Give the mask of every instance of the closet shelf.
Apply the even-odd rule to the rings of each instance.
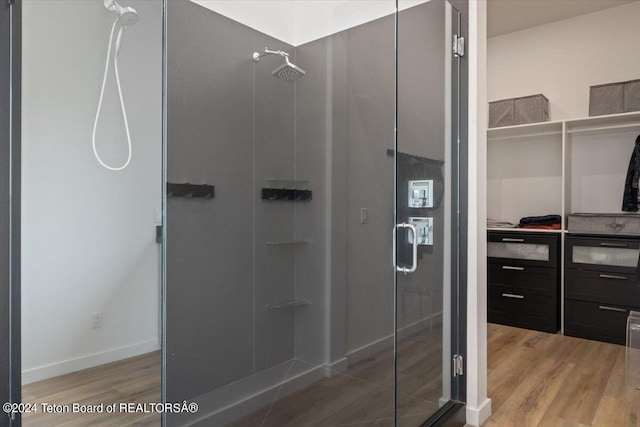
[[[553,234],[554,233],[559,234],[563,233],[563,230],[536,229],[520,228],[513,228],[491,227],[487,227],[487,231],[513,232],[532,233],[549,233]]]
[[[292,300],[283,301],[283,302],[275,304],[267,305],[266,307],[271,310],[276,310],[281,309],[301,307],[310,305],[311,303],[308,301],[296,299],[292,299]]]
[[[625,113],[556,121],[492,128],[487,129],[487,137],[489,142],[519,138],[539,137],[543,136],[558,135],[562,134],[565,128],[568,134],[579,133],[600,133],[609,131],[628,130],[637,129],[640,133],[640,112]]]
[[[600,131],[604,130],[625,128],[627,127],[640,126],[640,112],[633,112],[629,113],[625,113],[591,117],[579,119],[566,120],[567,131],[570,133],[584,131]]]
[[[537,137],[542,136],[558,135],[562,134],[563,128],[563,121],[556,121],[554,122],[545,122],[521,125],[509,126],[488,129],[487,137],[489,141],[510,139],[517,138]]]

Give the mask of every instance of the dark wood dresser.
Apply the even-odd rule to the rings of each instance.
[[[560,329],[560,306],[559,302],[560,276],[559,248],[560,234],[556,233],[508,231],[488,231],[488,318],[489,322],[554,333]]]
[[[567,235],[565,239],[565,335],[604,341],[624,345],[626,338],[626,322],[630,310],[640,310],[640,286],[637,269],[640,239],[624,237]]]

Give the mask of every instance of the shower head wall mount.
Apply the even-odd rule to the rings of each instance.
[[[260,59],[266,56],[271,55],[278,55],[280,56],[288,59],[289,55],[289,54],[283,51],[279,50],[271,50],[267,48],[266,46],[263,53],[255,52],[253,54],[253,59],[256,63],[260,61]]]

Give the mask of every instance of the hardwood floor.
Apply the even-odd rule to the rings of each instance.
[[[499,325],[488,324],[488,392],[492,402],[492,415],[483,426],[526,427],[625,427],[640,426],[640,391],[625,386],[625,347],[616,345]]]
[[[345,426],[393,426],[394,394],[393,350],[387,349],[357,363],[345,373],[337,373],[331,378],[326,378],[290,395],[285,396],[233,423],[234,427],[293,427],[316,426],[330,427]],[[44,402],[67,405],[77,402],[84,404],[127,402],[160,402],[160,357],[159,352],[141,356],[23,386],[23,402]],[[438,409],[438,400],[441,396],[442,378],[442,340],[438,327],[436,334],[420,333],[399,342],[398,373],[398,425],[404,427],[417,427]],[[25,414],[23,421],[24,427],[83,426],[160,426],[158,415],[138,414],[39,414]]]
[[[343,426],[364,427],[393,426],[394,394],[393,349],[388,349],[353,365],[347,372],[323,379],[297,392],[280,399],[229,425],[233,427],[334,427]],[[439,408],[438,401],[442,392],[442,359],[441,334],[430,335],[425,332],[398,342],[398,427],[418,427]]]
[[[640,391],[625,386],[625,348],[621,346],[493,324],[488,324],[488,351],[489,395],[492,399],[493,414],[483,426],[489,427],[640,427]],[[394,383],[392,350],[388,349],[354,365],[345,373],[326,378],[290,395],[285,396],[233,423],[232,427],[375,426],[393,426],[393,389]],[[160,402],[160,356],[157,352],[23,386],[23,401],[31,403],[91,404],[123,402]],[[442,385],[442,360],[441,337],[424,334],[399,341],[398,378],[398,426],[416,427],[437,409]],[[159,416],[154,414],[39,414],[24,414],[23,425],[27,427],[46,426],[160,426]]]
[[[160,351],[143,355],[26,385],[22,387],[22,402],[38,403],[38,413],[30,413],[23,416],[24,427],[85,426],[160,426],[160,417],[156,414],[141,413],[135,414],[120,413],[112,414],[75,414],[71,413],[53,414],[43,414],[40,410],[40,403],[44,402],[52,404],[69,405],[75,402],[85,405],[127,402],[143,403],[148,402],[161,402]]]

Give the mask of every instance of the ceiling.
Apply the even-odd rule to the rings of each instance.
[[[496,36],[577,16],[619,6],[639,0],[488,0],[488,37]]]

